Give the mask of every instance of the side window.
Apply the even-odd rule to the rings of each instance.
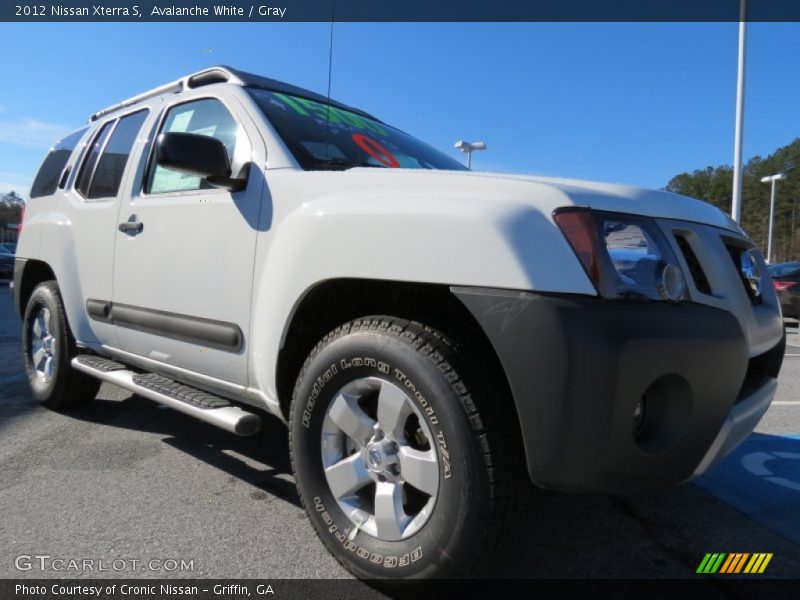
[[[88,197],[92,177],[98,158],[113,127],[115,122],[111,121],[104,124],[94,139],[89,149],[84,158],[77,180],[76,188],[83,196]]]
[[[179,132],[211,136],[222,141],[228,152],[229,158],[233,161],[238,132],[238,126],[234,118],[222,103],[215,99],[203,99],[175,106],[169,110],[160,132]],[[198,176],[190,175],[156,164],[154,153],[145,190],[149,194],[206,189],[211,187]]]
[[[79,131],[68,136],[55,145],[46,157],[33,182],[30,193],[31,198],[50,195],[54,193],[58,185],[63,171],[74,149],[86,131],[86,128]]]
[[[132,147],[147,116],[147,111],[141,111],[121,118],[118,122],[98,162],[89,191],[88,198],[116,197]]]
[[[90,199],[113,197],[117,195],[119,188],[132,147],[148,113],[143,110],[109,122],[104,125],[96,136],[81,168],[76,187],[83,196]]]

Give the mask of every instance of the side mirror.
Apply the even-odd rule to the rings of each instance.
[[[222,187],[234,191],[243,189],[246,183],[246,179],[231,179],[231,166],[227,151],[223,143],[218,139],[208,136],[190,133],[170,132],[160,134],[156,143],[156,161],[158,165],[203,178],[210,184],[216,187]]]

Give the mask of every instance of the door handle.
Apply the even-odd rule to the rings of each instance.
[[[132,220],[120,223],[118,226],[119,231],[130,235],[134,235],[143,232],[144,225],[142,222],[135,220],[135,216],[133,215]]]

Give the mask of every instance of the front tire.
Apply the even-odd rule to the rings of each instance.
[[[23,333],[22,337],[25,366],[32,393],[41,404],[52,409],[62,409],[86,403],[96,397],[101,381],[72,369],[71,361],[77,353],[74,339],[68,325],[58,285],[55,281],[46,281],[36,287],[30,297],[23,318]]]
[[[502,395],[504,386],[481,389],[468,387],[460,375],[470,373],[477,381],[489,375],[436,331],[422,325],[390,317],[371,317],[350,322],[327,335],[309,355],[295,385],[290,417],[292,463],[300,496],[315,530],[332,555],[359,578],[413,578],[473,576],[489,564],[506,531],[512,512],[508,504],[514,496],[509,487],[519,450],[503,413],[503,403],[486,389]]]

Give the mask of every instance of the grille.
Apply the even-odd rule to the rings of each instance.
[[[688,267],[696,288],[701,293],[711,295],[711,288],[707,277],[696,255],[687,239],[681,235],[676,235],[676,241],[683,255]]]
[[[725,243],[726,247],[746,293],[752,305],[755,306],[762,302],[761,294],[754,291],[746,277],[742,271],[742,254],[748,250],[746,248],[728,243]]]

